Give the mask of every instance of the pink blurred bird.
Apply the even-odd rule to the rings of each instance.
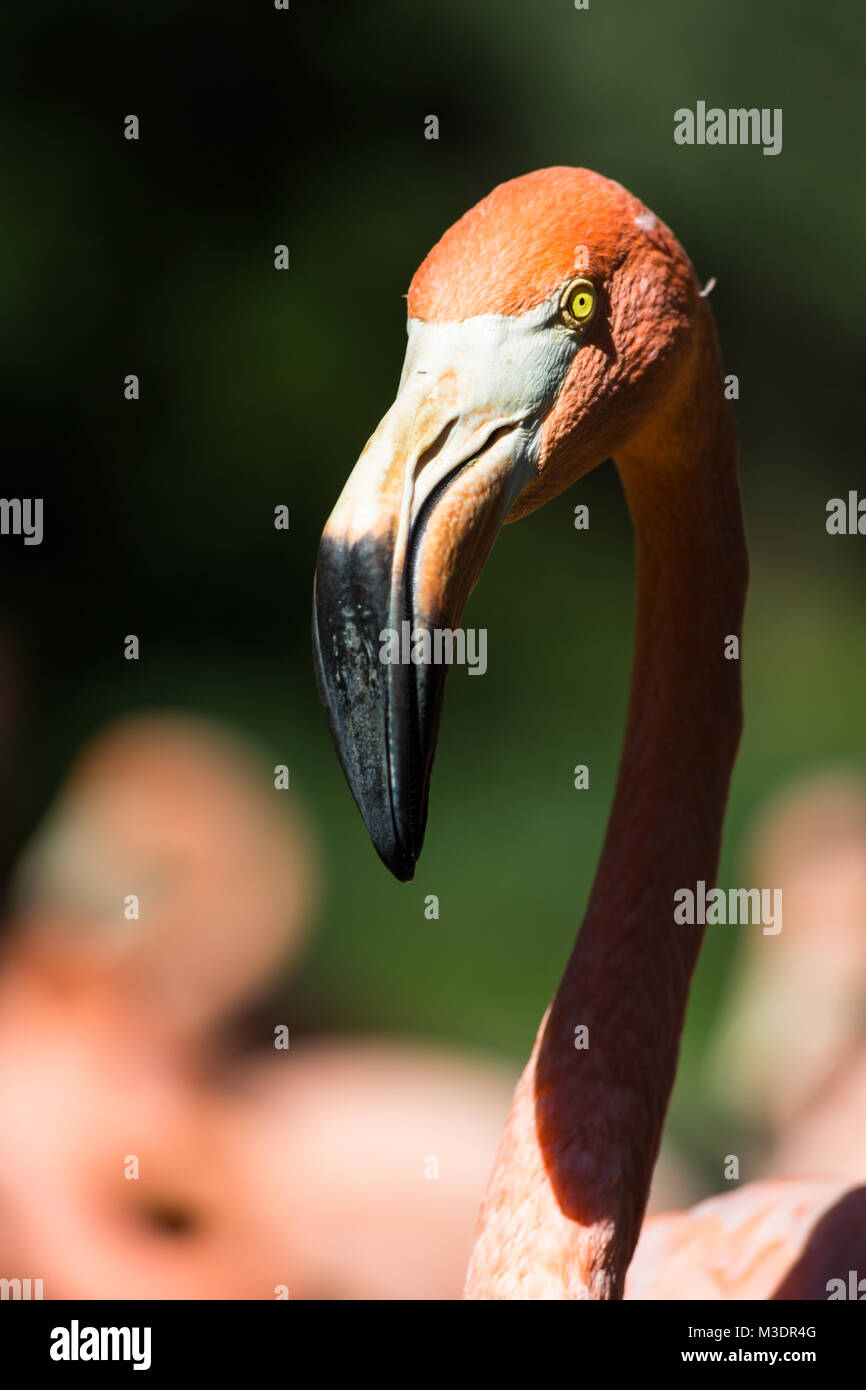
[[[18,869],[14,918],[0,962],[0,1277],[42,1279],[45,1298],[441,1298],[458,1296],[477,1208],[512,1087],[497,1069],[418,1045],[345,1038],[255,1053],[237,1051],[227,1024],[299,950],[317,886],[311,833],[248,748],[219,729],[185,717],[131,718],[98,737],[82,756]],[[124,901],[139,896],[139,918],[124,917]]]

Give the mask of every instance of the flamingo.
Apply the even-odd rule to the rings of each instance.
[[[459,1295],[489,1165],[507,1114],[514,1077],[487,1062],[421,1043],[346,1034],[292,1040],[289,1050],[242,1046],[235,1020],[297,955],[307,933],[318,882],[316,841],[294,797],[290,807],[273,788],[260,751],[221,726],[192,716],[133,714],[99,732],[76,760],[62,790],[15,869],[0,961],[0,1278],[39,1278],[44,1298],[270,1298],[449,1299]],[[270,1039],[269,1017],[282,1024],[286,1009],[273,998],[259,1001],[259,1022]],[[132,887],[141,895],[141,917],[126,920],[119,907]],[[131,1155],[141,1168],[130,1177]]]
[[[748,566],[738,478],[736,441],[712,312],[687,257],[667,227],[622,186],[586,169],[543,169],[500,185],[445,232],[418,269],[408,292],[408,344],[397,396],[354,467],[321,536],[314,589],[313,644],[319,687],[340,762],[379,856],[399,880],[410,881],[422,846],[447,666],[383,661],[383,631],[454,629],[502,524],[527,515],[613,455],[633,520],[638,564],[635,654],[624,746],[604,847],[580,932],[518,1087],[480,1214],[465,1297],[620,1299],[638,1238],[674,1074],[691,977],[701,948],[702,928],[673,924],[674,891],[715,878],[727,792],[741,732],[741,670],[732,639],[741,635]],[[844,1275],[865,1248],[866,1190],[831,1177],[807,1183],[744,1187],[684,1215],[651,1222],[633,1271],[629,1296],[778,1297],[825,1297],[825,1277]],[[588,1048],[574,1046],[579,1026],[588,1028]]]
[[[777,793],[763,810],[749,838],[750,882],[778,884],[784,896],[784,932],[771,940],[760,935],[748,938],[713,1053],[710,1081],[724,1104],[761,1136],[770,1155],[761,1157],[764,1170],[806,1175],[822,1164],[854,1179],[866,1176],[866,1042],[863,1021],[866,998],[866,785],[851,773],[828,769],[809,774]]]

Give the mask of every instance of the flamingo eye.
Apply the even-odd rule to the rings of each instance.
[[[596,291],[594,285],[588,280],[581,278],[570,283],[564,292],[561,302],[561,309],[564,322],[569,326],[584,326],[592,319],[596,306]]]

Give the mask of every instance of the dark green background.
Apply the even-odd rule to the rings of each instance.
[[[552,163],[587,165],[626,184],[675,230],[713,294],[728,371],[738,374],[742,469],[753,569],[744,664],[748,721],[728,819],[722,882],[735,881],[749,818],[788,777],[828,762],[863,767],[865,539],[826,536],[825,501],[864,483],[859,402],[864,371],[862,115],[863,22],[852,4],[595,0],[581,13],[568,0],[342,4],[295,0],[286,15],[269,3],[29,3],[0,16],[4,191],[0,238],[5,495],[45,495],[47,532],[41,548],[4,544],[3,629],[13,639],[22,683],[4,807],[7,861],[29,832],[83,738],[117,712],[152,704],[217,713],[264,739],[319,828],[327,880],[319,933],[291,989],[311,1026],[376,1028],[463,1041],[523,1060],[579,923],[603,833],[623,727],[633,617],[631,532],[613,465],[502,536],[464,620],[490,630],[487,678],[451,677],[423,860],[411,887],[393,882],[375,857],[339,772],[316,699],[309,647],[310,590],[318,535],[355,458],[393,396],[403,354],[405,293],[413,270],[445,228],[500,180]],[[704,1149],[716,1131],[701,1088],[701,1052],[725,988],[737,931],[711,933],[699,973],[671,1126],[683,1141]],[[784,152],[674,145],[673,111],[696,104],[783,108]],[[570,519],[577,500],[590,503],[591,530],[577,534]],[[142,635],[142,661],[121,660],[121,636]],[[591,791],[572,790],[574,763],[591,764]],[[140,374],[142,401],[123,402],[122,377]],[[272,530],[274,504],[291,507],[290,533]],[[123,140],[123,115],[140,115],[141,141]],[[275,243],[290,245],[291,271],[273,271]],[[425,894],[440,895],[440,921],[424,920]],[[426,114],[440,117],[439,142],[422,138]]]

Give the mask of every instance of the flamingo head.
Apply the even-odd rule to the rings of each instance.
[[[451,227],[429,253],[412,280],[408,296],[408,345],[396,399],[367,443],[326,525],[318,552],[313,625],[317,678],[341,764],[377,851],[399,880],[410,880],[423,842],[430,778],[448,666],[427,661],[413,634],[454,631],[501,526],[537,508],[610,456],[641,430],[671,387],[699,310],[699,290],[691,264],[669,230],[621,186],[587,170],[553,167],[502,184]]]

